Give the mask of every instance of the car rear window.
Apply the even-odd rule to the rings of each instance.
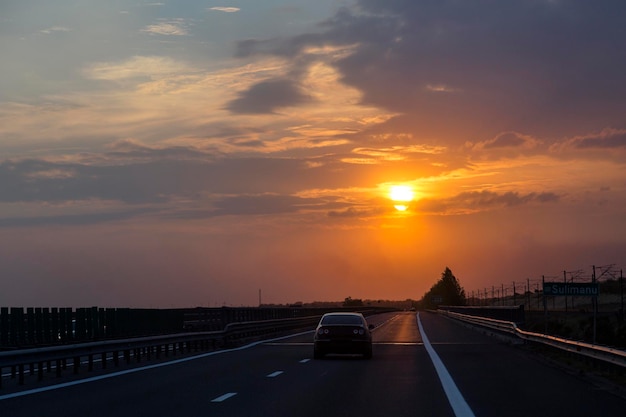
[[[323,318],[321,324],[324,325],[333,325],[337,324],[354,325],[362,325],[363,323],[361,317],[352,315],[328,315]]]

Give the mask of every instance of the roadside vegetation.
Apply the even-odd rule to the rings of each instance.
[[[467,301],[465,291],[450,269],[447,266],[442,273],[440,278],[422,298],[418,303],[418,308],[425,309],[432,309],[437,308],[438,305],[461,306],[467,305]]]

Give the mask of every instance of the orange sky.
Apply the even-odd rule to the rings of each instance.
[[[592,265],[613,265],[616,272],[626,263],[626,39],[621,21],[626,5],[618,1],[545,1],[512,2],[372,0],[306,2],[302,0],[235,1],[217,6],[194,0],[182,4],[130,2],[76,4],[64,2],[5,2],[0,8],[0,195],[0,306],[184,307],[188,306],[257,305],[260,289],[267,304],[367,298],[372,299],[419,299],[448,266],[468,292],[579,270],[590,277]],[[395,209],[388,188],[397,184],[409,185],[416,195],[404,213]]]

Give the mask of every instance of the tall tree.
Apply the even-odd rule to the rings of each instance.
[[[422,305],[427,308],[432,308],[438,305],[466,305],[466,298],[464,289],[460,286],[459,282],[450,269],[446,267],[440,278],[423,297],[422,301]]]

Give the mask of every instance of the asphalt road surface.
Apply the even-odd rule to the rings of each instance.
[[[374,357],[369,361],[355,355],[330,355],[320,360],[312,360],[312,331],[234,349],[207,353],[167,362],[147,362],[130,369],[121,367],[107,373],[83,374],[84,379],[51,379],[44,385],[30,380],[19,390],[3,388],[0,392],[0,417],[41,416],[85,417],[90,416],[199,416],[270,416],[274,417],[345,416],[475,416],[480,417],[525,416],[626,416],[626,400],[614,394],[611,390],[550,365],[516,346],[512,346],[434,314],[405,312],[385,314],[367,318],[374,325]]]

